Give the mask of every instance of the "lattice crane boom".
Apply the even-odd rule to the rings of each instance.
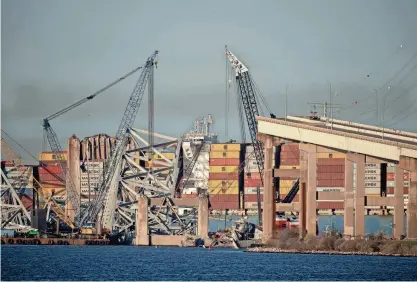
[[[95,200],[91,202],[82,216],[79,223],[81,227],[88,222],[95,222],[99,213],[109,205],[107,202],[112,200],[111,194],[112,195],[118,191],[112,191],[118,187],[114,185],[110,185],[120,162],[126,150],[128,135],[128,130],[132,127],[137,114],[139,110],[147,83],[154,66],[156,65],[156,58],[159,51],[155,51],[147,60],[140,76],[135,86],[127,105],[116,135],[116,143],[110,152],[110,156],[106,161],[104,165],[104,172],[98,182],[100,186]],[[109,211],[109,214],[103,216],[111,216],[113,211]]]
[[[237,86],[238,84],[238,90],[241,98],[245,113],[249,131],[251,138],[252,143],[254,148],[255,156],[261,177],[262,185],[263,183],[264,157],[263,145],[257,138],[257,125],[256,116],[259,116],[259,112],[257,103],[256,98],[255,86],[249,73],[249,69],[231,52],[226,48],[226,55],[231,64],[235,71]]]

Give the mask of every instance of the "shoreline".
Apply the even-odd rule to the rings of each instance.
[[[338,255],[348,255],[371,256],[381,256],[402,257],[417,257],[417,255],[407,254],[387,254],[380,252],[356,252],[333,251],[305,250],[296,250],[284,249],[269,247],[256,247],[254,248],[249,248],[243,251],[245,252],[260,253],[275,253],[298,254],[315,254]]]

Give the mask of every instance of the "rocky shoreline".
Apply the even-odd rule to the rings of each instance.
[[[254,248],[249,248],[245,250],[245,252],[266,253],[278,253],[301,254],[315,254],[338,255],[350,255],[373,256],[383,256],[406,257],[417,257],[417,255],[409,254],[388,254],[380,252],[362,252],[356,251],[352,252],[340,251],[330,251],[308,250],[293,250],[276,248],[268,247],[256,247]]]

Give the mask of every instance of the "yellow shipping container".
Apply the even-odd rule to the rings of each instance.
[[[225,172],[230,173],[239,171],[238,170],[238,166],[210,166],[210,173],[220,173]]]
[[[298,165],[292,165],[294,166],[288,165],[282,165],[278,168],[285,169],[298,169],[301,167]]]
[[[279,190],[280,194],[288,194],[290,191],[292,187],[284,187],[280,186]]]
[[[209,183],[209,188],[214,188],[223,187],[238,188],[238,184],[240,183],[236,180],[210,180]]]
[[[210,195],[218,195],[229,194],[238,195],[239,193],[239,189],[237,188],[222,189],[222,187],[217,187],[219,188],[209,188],[208,191]]]
[[[318,158],[322,158],[326,159],[329,158],[340,159],[344,159],[346,155],[343,153],[317,153],[316,156]]]
[[[294,185],[295,181],[296,180],[280,180],[279,184],[281,189],[282,188],[284,187],[287,188],[289,187],[290,188]]]
[[[241,144],[212,144],[211,147],[211,151],[241,151]]]
[[[211,151],[210,154],[210,158],[214,159],[223,158],[230,158],[239,159],[240,157],[240,152],[238,151]]]
[[[175,157],[175,153],[162,153],[162,155],[171,160],[173,160]],[[155,154],[154,156],[154,160],[163,160],[163,158],[159,155]]]
[[[39,155],[39,160],[42,161],[54,161],[58,160],[58,156],[52,152],[41,152]],[[67,152],[65,151],[66,152],[61,152],[61,158],[63,158],[63,160],[67,160]]]

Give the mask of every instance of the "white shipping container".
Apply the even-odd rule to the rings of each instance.
[[[381,174],[381,170],[380,169],[370,168],[365,168],[365,175],[368,174],[375,174],[379,175]]]
[[[387,172],[390,173],[394,173],[395,171],[395,167],[393,166],[387,166]]]
[[[381,184],[380,182],[374,181],[365,181],[364,186],[366,188],[380,188]]]
[[[380,169],[381,165],[382,164],[376,163],[365,163],[365,168],[369,168]]]
[[[404,181],[404,187],[409,187],[410,186],[410,182],[408,181]]]
[[[365,195],[380,195],[381,191],[381,189],[379,188],[365,188]]]
[[[370,175],[365,175],[365,181],[381,181],[381,175],[372,174]]]
[[[255,187],[245,187],[244,192],[245,194],[250,195],[257,194],[257,188]],[[264,188],[260,188],[260,193],[263,194]]]
[[[395,187],[395,181],[387,181],[387,187]]]
[[[258,205],[257,206],[257,202],[245,202],[244,205],[245,209],[257,209]],[[261,209],[263,206],[263,202],[261,202]]]
[[[316,190],[318,192],[344,192],[345,188],[343,187],[317,187]]]

